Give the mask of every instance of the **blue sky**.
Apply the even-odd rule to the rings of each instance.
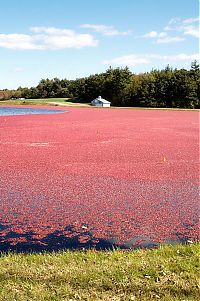
[[[105,71],[109,66],[116,67],[128,66],[133,73],[149,71],[153,68],[163,69],[167,64],[179,68],[189,68],[192,61],[198,58],[198,48],[199,0],[72,0],[7,0],[0,3],[1,12],[0,25],[0,88],[16,88],[20,86],[35,86],[43,78],[51,78],[55,77],[73,79]]]

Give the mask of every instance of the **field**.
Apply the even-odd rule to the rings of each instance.
[[[0,104],[1,106],[8,105],[21,105],[25,106],[30,105],[38,106],[45,105],[49,106],[53,105],[68,106],[85,107],[89,107],[90,106],[89,103],[82,103],[77,100],[78,99],[72,98],[43,98],[41,99],[26,99],[20,100],[16,99],[4,100],[0,100]]]
[[[179,243],[198,240],[198,113],[189,111],[127,110],[114,110],[68,107],[66,113],[53,115],[9,116],[0,118],[0,149],[1,153],[0,164],[1,171],[0,184],[1,195],[0,210],[0,249],[4,251],[12,250],[23,251],[61,250],[67,248],[94,248],[101,249],[117,247],[125,248],[136,248],[157,247],[162,243]]]
[[[62,301],[76,301],[80,300],[95,301],[144,301],[155,300],[172,301],[179,300],[195,301],[199,300],[199,244],[188,244],[187,245],[163,246],[159,249],[139,250],[121,252],[117,250],[111,252],[79,251],[74,252],[70,251],[50,254],[14,254],[2,255],[0,258],[0,301],[9,301],[13,300],[20,301]]]
[[[39,99],[28,99],[20,100],[18,99],[0,100],[0,106],[12,105],[23,106],[51,106],[53,105],[58,106],[70,106],[76,107],[87,108],[91,107],[91,103],[89,102],[82,102],[79,100],[75,98],[43,98]],[[120,107],[115,106],[111,105],[110,109],[121,109],[144,110],[165,110],[172,111],[170,110],[187,111],[199,111],[198,109],[194,109],[174,108],[165,108],[141,107],[129,107],[125,106],[125,107],[120,106]],[[94,107],[92,108],[98,109],[98,107]]]

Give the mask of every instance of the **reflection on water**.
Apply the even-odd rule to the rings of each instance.
[[[18,115],[41,114],[54,114],[68,112],[65,110],[54,110],[39,108],[24,108],[6,107],[0,107],[0,116],[7,116]]]
[[[107,238],[106,239],[94,237],[92,231],[85,231],[78,233],[72,228],[74,227],[70,225],[65,228],[69,230],[70,236],[64,235],[63,231],[58,230],[48,234],[44,237],[37,239],[37,235],[32,231],[22,233],[18,233],[13,231],[8,232],[5,236],[3,234],[0,238],[0,251],[3,252],[13,251],[16,252],[38,252],[49,251],[49,252],[69,249],[73,250],[78,249],[89,249],[94,248],[97,250],[110,250],[118,248],[122,249],[149,248],[153,248],[157,247],[162,243],[174,244],[179,243],[185,243],[188,241],[194,240],[195,239],[186,233],[190,230],[186,227],[185,229],[185,233],[181,232],[177,232],[173,238],[167,238],[162,241],[151,240],[153,238],[144,235],[136,236],[122,243],[115,237]],[[9,227],[0,224],[0,232]]]
[[[45,182],[36,187],[28,179],[28,173],[25,180],[9,183],[9,188],[0,177],[0,251],[7,252],[8,250],[30,252],[54,251],[68,249],[82,249],[95,248],[99,250],[118,248],[127,249],[156,247],[163,243],[183,243],[189,240],[194,241],[198,240],[198,205],[196,201],[198,197],[198,188],[196,184],[184,182],[180,183],[168,182],[164,184],[149,181],[135,180],[129,181],[110,178],[94,181],[94,177],[85,177],[83,182],[82,176],[64,176],[53,186]],[[93,187],[89,184],[93,181]]]

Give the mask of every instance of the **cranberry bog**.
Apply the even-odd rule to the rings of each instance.
[[[198,112],[194,111],[107,109],[83,108],[68,108],[63,114],[39,115],[0,116],[0,251],[35,251],[86,248],[106,249],[117,247],[124,249],[154,247],[164,243],[179,243],[198,240],[199,221],[198,216],[198,162],[199,158],[198,147],[198,135],[199,131]]]

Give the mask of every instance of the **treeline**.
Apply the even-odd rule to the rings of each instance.
[[[138,74],[134,74],[127,68],[109,68],[106,72],[74,80],[60,79],[56,78],[52,79],[42,79],[36,87],[26,88],[19,87],[17,90],[0,90],[0,99],[21,98],[29,98],[33,99],[40,98],[76,98],[80,101],[85,102],[89,102],[99,95],[108,100],[115,106],[132,106],[155,107],[167,107],[190,108],[200,108],[200,69],[197,61],[192,62],[190,70],[182,69],[174,69],[168,66],[162,70],[153,70],[149,72]]]

